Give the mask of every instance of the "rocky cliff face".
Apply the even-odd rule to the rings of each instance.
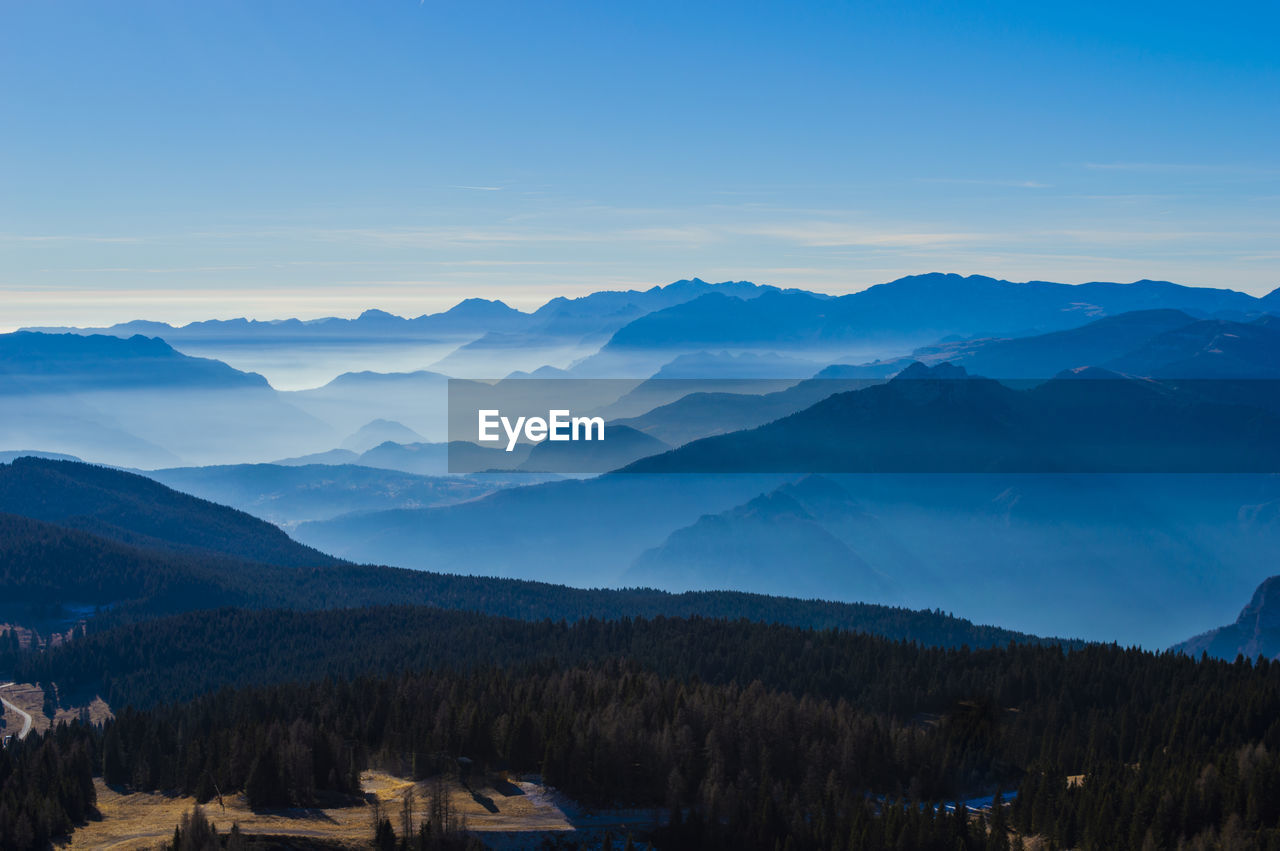
[[[1255,658],[1260,655],[1269,659],[1280,657],[1280,576],[1272,576],[1259,585],[1249,603],[1241,612],[1235,623],[1207,632],[1176,645],[1172,649],[1198,656],[1203,652],[1215,658],[1232,659],[1241,654],[1248,658]]]

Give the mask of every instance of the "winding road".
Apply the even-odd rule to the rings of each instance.
[[[23,727],[16,735],[19,740],[24,739],[30,733],[32,726],[32,716],[12,703],[0,696],[0,704],[22,716],[24,720]],[[14,684],[13,683],[6,683],[0,686],[0,690]]]

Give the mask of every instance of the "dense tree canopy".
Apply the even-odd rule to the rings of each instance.
[[[320,796],[355,796],[360,769],[373,765],[421,777],[447,769],[462,755],[489,767],[542,773],[548,782],[593,806],[654,806],[669,816],[655,838],[660,847],[1003,848],[1023,835],[1038,835],[1063,848],[1274,847],[1280,828],[1280,663],[1202,660],[1098,644],[1074,649],[1021,643],[981,650],[935,648],[856,633],[694,618],[532,623],[459,612],[407,607],[303,614],[227,611],[179,616],[84,639],[26,662],[32,675],[103,682],[119,708],[117,719],[98,730],[77,725],[13,750],[6,772],[36,772],[35,755],[53,747],[52,773],[66,780],[11,787],[44,790],[35,805],[2,785],[5,831],[53,831],[74,821],[85,803],[58,790],[84,789],[90,770],[135,789],[179,790],[206,800],[216,788],[241,790],[257,805],[307,804]],[[992,816],[993,829],[938,805],[1002,790],[1014,804]],[[168,703],[165,684],[191,678],[191,701]],[[189,666],[201,644],[207,648],[204,671]]]

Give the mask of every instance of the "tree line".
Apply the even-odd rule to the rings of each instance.
[[[973,651],[891,641],[849,629],[811,629],[698,616],[528,621],[432,607],[403,606],[308,612],[227,609],[190,613],[94,632],[45,653],[24,655],[14,667],[14,678],[28,682],[57,682],[64,693],[99,694],[113,706],[145,707],[186,700],[224,686],[239,686],[393,673],[414,668],[509,666],[544,660],[569,665],[620,657],[631,658],[666,675],[718,682],[755,680],[796,693],[851,700],[886,711],[918,711],[918,695],[887,683],[879,673],[889,668],[932,692],[929,707],[945,709],[953,701],[971,696],[972,667],[986,668],[1000,658]],[[939,666],[939,671],[920,682],[919,667]],[[1055,648],[1051,654],[1030,653],[1029,660],[1061,654]]]
[[[857,633],[698,618],[529,623],[474,614],[407,608],[305,614],[225,612],[145,623],[108,639],[92,636],[30,661],[41,676],[102,677],[123,709],[104,728],[66,727],[90,759],[66,767],[82,785],[85,770],[131,788],[185,792],[205,801],[218,790],[241,790],[259,807],[356,797],[360,771],[373,765],[416,777],[434,776],[463,756],[493,768],[541,773],[550,784],[593,806],[650,806],[667,814],[655,839],[660,847],[1002,848],[1032,834],[1059,848],[1273,848],[1280,836],[1280,663],[1202,660],[1098,644],[1075,649],[1023,644],[978,650],[936,648]],[[986,824],[935,805],[998,791],[1013,802]],[[182,703],[165,702],[163,684],[191,676],[201,693]],[[186,666],[204,645],[207,676]]]

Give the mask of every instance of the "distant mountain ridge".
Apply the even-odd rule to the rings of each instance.
[[[1074,327],[1100,317],[1138,310],[1180,309],[1200,318],[1215,316],[1237,319],[1280,312],[1280,289],[1260,298],[1236,291],[1186,286],[1163,281],[1142,280],[1131,283],[1092,282],[1076,285],[1039,281],[1017,283],[983,276],[933,273],[908,276],[841,297],[739,281],[713,284],[694,278],[644,290],[600,291],[577,298],[555,297],[531,313],[520,312],[500,301],[470,298],[443,312],[406,318],[373,308],[352,319],[333,317],[309,320],[205,320],[177,326],[140,319],[103,328],[46,327],[25,330],[61,333],[159,336],[170,342],[212,338],[311,339],[411,338],[438,335],[471,335],[472,345],[506,347],[549,338],[596,339],[615,349],[659,346],[676,341],[693,351],[708,347],[847,343],[856,339],[917,337],[921,344],[956,334],[963,336],[1026,335]]]
[[[125,339],[99,334],[81,335],[69,333],[54,334],[20,331],[0,336],[0,395],[19,392],[44,394],[180,386],[184,388],[219,389],[269,388],[267,380],[261,375],[239,371],[218,360],[188,356],[177,351],[162,339],[134,334]]]
[[[340,339],[419,337],[441,334],[480,333],[497,328],[516,328],[529,321],[529,315],[516,310],[497,300],[470,298],[443,312],[407,318],[376,309],[368,309],[355,318],[329,317],[307,320],[293,318],[266,321],[241,318],[225,320],[201,320],[178,326],[147,320],[137,320],[99,328],[45,327],[22,329],[49,333],[67,333],[130,336],[137,334],[160,337],[172,342],[188,340],[219,338],[230,339]]]
[[[623,576],[623,582],[679,590],[703,590],[729,587],[761,593],[785,593],[803,596],[826,595],[872,602],[897,602],[901,593],[893,580],[866,563],[847,543],[822,526],[819,517],[837,514],[847,523],[861,513],[847,491],[817,476],[784,485],[725,512],[701,517],[692,526],[674,531],[663,544],[642,554]],[[872,517],[859,518],[861,524],[875,525]],[[826,504],[834,500],[838,505],[834,511]]]
[[[1280,380],[1280,325],[1265,320],[1274,318],[1269,316],[1247,323],[1218,319],[1202,320],[1172,329],[1156,336],[1134,351],[1103,364],[1107,368],[1130,374],[1172,379],[1213,379],[1224,378]]]
[[[745,580],[742,587],[813,593],[805,552],[825,554],[813,571],[826,579],[821,597],[864,600],[869,586],[859,583],[857,563],[829,541],[833,537],[873,570],[891,580],[902,595],[879,598],[918,608],[940,608],[1027,631],[1166,647],[1194,630],[1186,628],[1238,600],[1239,587],[1273,571],[1280,524],[1268,521],[1280,499],[1280,477],[1242,475],[1036,475],[1016,474],[891,474],[821,475],[847,492],[830,497],[810,482],[798,494],[786,487],[798,476],[610,474],[593,479],[516,487],[450,507],[372,512],[298,526],[298,539],[350,559],[453,572],[476,571],[590,587],[672,583],[671,588],[691,587],[681,568],[697,557],[699,579]],[[747,509],[752,500],[781,488],[813,519],[785,520],[787,547],[743,546],[770,533],[772,500]],[[647,552],[645,572],[628,573]],[[851,567],[845,581],[837,552]]]
[[[1025,337],[982,339],[918,348],[912,354],[912,358],[928,363],[947,361],[962,366],[971,373],[997,379],[1012,378],[1047,379],[1065,370],[1085,366],[1101,366],[1130,353],[1160,334],[1193,324],[1198,320],[1181,310],[1157,309],[1127,312],[1094,320],[1078,327]]]
[[[982,338],[916,348],[910,356],[862,364],[833,364],[818,371],[814,377],[771,392],[762,381],[760,389],[707,379],[689,382],[682,396],[673,401],[655,399],[651,408],[641,414],[616,420],[677,446],[702,437],[754,427],[797,412],[833,394],[893,376],[918,361],[930,365],[953,362],[973,375],[997,379],[1047,380],[1066,371],[1095,366],[1134,376],[1170,379],[1226,379],[1243,387],[1248,380],[1280,378],[1280,323],[1269,316],[1247,323],[1224,320],[1198,320],[1178,310],[1145,310],[1105,317],[1075,328],[1027,337]]]
[[[583,480],[558,481],[504,489],[469,502],[440,508],[405,509],[344,516],[329,521],[301,524],[294,531],[299,540],[340,556],[413,568],[514,577],[529,577],[585,587],[613,584],[638,553],[661,542],[673,529],[695,522],[702,514],[724,511],[782,483],[789,477],[744,475],[668,477],[611,474]]]
[[[780,291],[776,287],[743,281],[709,283],[698,278],[677,281],[665,286],[655,286],[647,290],[601,291],[577,298],[554,297],[532,314],[534,321],[529,330],[543,335],[589,337],[605,334],[639,316],[682,303],[712,293],[748,300],[766,293]]]
[[[283,391],[280,395],[292,405],[348,434],[364,428],[375,418],[395,422],[431,440],[445,440],[447,433],[447,422],[443,409],[448,376],[424,369],[410,372],[378,372],[366,371],[342,373],[322,386],[305,390]],[[357,451],[365,451],[372,446],[365,446]]]
[[[171,342],[192,340],[231,339],[311,340],[410,339],[438,336],[505,334],[527,332],[544,336],[581,337],[613,330],[639,315],[712,292],[723,292],[743,299],[778,289],[745,282],[710,283],[694,278],[644,290],[600,291],[577,298],[555,297],[530,314],[516,309],[499,300],[469,298],[442,312],[406,317],[371,308],[354,318],[330,317],[306,320],[291,318],[267,321],[246,319],[204,320],[177,326],[149,320],[135,320],[105,327],[81,328],[60,326],[23,328],[32,332],[90,334],[122,337],[141,335],[159,337]]]
[[[174,552],[201,552],[284,566],[326,566],[340,564],[339,560],[292,540],[278,528],[237,510],[171,490],[150,478],[119,470],[77,462],[22,457],[0,467],[0,511],[79,530],[129,545]]]
[[[1190,382],[1158,382],[1128,378],[1098,369],[1068,372],[1029,389],[1013,389],[991,379],[968,376],[962,368],[944,362],[931,368],[916,362],[887,383],[832,395],[801,411],[756,428],[696,440],[674,450],[637,461],[622,470],[627,473],[839,472],[1280,472],[1280,418],[1276,411],[1279,386],[1274,382],[1209,382],[1203,389]]]
[[[0,400],[6,412],[0,418],[0,448],[28,447],[127,466],[145,467],[227,460],[262,460],[283,454],[283,448],[324,448],[338,442],[332,427],[287,402],[260,374],[238,370],[218,360],[184,355],[160,338],[17,332],[0,335]]]
[[[649,314],[617,331],[601,353],[663,348],[678,345],[690,348],[774,348],[784,352],[873,342],[918,346],[950,336],[1022,336],[1072,328],[1105,316],[1140,310],[1178,309],[1196,316],[1255,317],[1275,309],[1273,302],[1230,290],[1189,287],[1168,282],[1144,280],[1129,284],[1098,282],[1075,285],[1041,282],[1016,283],[987,277],[936,273],[906,277],[845,296],[820,298],[803,292],[772,292],[746,303],[721,294],[711,294]]]
[[[492,378],[521,373],[562,377],[738,376],[748,379],[765,375],[888,378],[917,359],[929,364],[952,361],[991,378],[1047,377],[1087,365],[1158,378],[1274,378],[1280,376],[1280,328],[1276,293],[1264,297],[1151,281],[1081,284],[1015,283],[979,276],[932,274],[907,277],[846,296],[835,297],[744,282],[708,283],[697,278],[650,289],[595,293],[575,299],[554,299],[528,314],[498,302],[471,298],[445,312],[407,319],[372,309],[353,319],[265,322],[218,320],[182,326],[192,334],[175,344],[157,337],[21,333],[0,336],[0,397],[19,399],[0,419],[0,449],[28,448],[137,468],[261,462],[347,450],[322,459],[349,461],[390,441],[404,445],[448,442],[443,372],[419,368],[433,364],[457,375]],[[808,384],[758,402],[740,388],[688,400],[632,394],[610,417],[668,445],[766,423],[815,402],[821,387]],[[277,392],[255,370],[328,378],[330,362],[346,370],[321,387]],[[183,330],[146,323],[117,326],[112,332],[176,332]],[[375,418],[400,423],[406,431],[388,428],[353,436]],[[402,470],[444,472],[421,464],[422,455]],[[717,406],[728,412],[724,422],[713,422]]]
[[[405,443],[422,442],[422,436],[397,421],[380,418],[375,418],[347,437],[341,444],[341,449],[359,453],[367,451],[383,443],[390,441]]]
[[[765,596],[731,591],[678,594],[649,589],[608,590],[571,588],[532,581],[460,576],[346,563],[297,544],[273,526],[225,506],[181,494],[139,475],[81,463],[20,458],[0,471],[0,587],[6,590],[3,616],[11,618],[26,606],[86,605],[107,623],[234,605],[253,608],[286,607],[296,610],[335,609],[374,605],[412,605],[467,610],[535,621],[695,615],[822,628],[853,629],[941,646],[987,647],[1040,638],[927,611]]]
[[[527,327],[513,330],[495,329],[463,345],[431,367],[453,375],[480,378],[501,377],[513,371],[512,355],[519,354],[525,358],[523,372],[536,368],[526,360],[535,353],[541,367],[574,362],[595,352],[612,334],[632,321],[655,311],[710,294],[749,300],[777,289],[748,282],[726,282],[711,284],[696,278],[642,291],[604,291],[573,299],[561,298],[552,299],[532,314]]]
[[[500,485],[458,477],[433,477],[352,464],[253,464],[163,469],[147,472],[146,476],[178,491],[239,509],[281,527],[287,528],[299,522],[327,519],[351,512],[451,504],[480,497]]]

